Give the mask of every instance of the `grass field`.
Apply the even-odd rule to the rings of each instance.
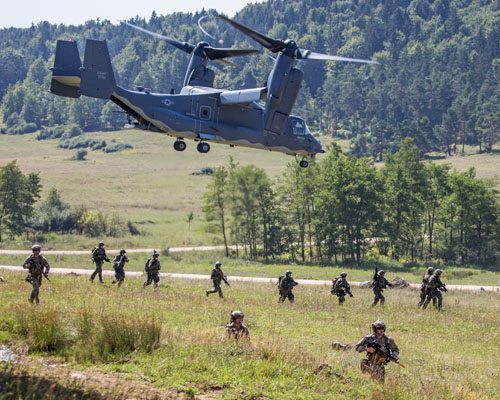
[[[446,293],[444,312],[438,313],[431,309],[423,311],[416,308],[418,292],[411,290],[389,291],[385,308],[369,308],[373,294],[368,290],[354,290],[354,298],[348,298],[342,308],[323,287],[296,287],[296,303],[277,304],[276,286],[233,282],[231,289],[224,288],[225,300],[214,297],[206,298],[204,292],[208,282],[173,280],[155,292],[150,288],[143,290],[141,280],[127,279],[122,287],[90,285],[85,277],[54,277],[51,283],[44,283],[41,289],[41,307],[31,307],[26,301],[30,289],[22,274],[7,273],[1,286],[0,343],[25,354],[30,366],[12,363],[4,373],[50,384],[51,388],[71,395],[51,396],[50,390],[35,398],[58,399],[81,398],[122,398],[126,387],[130,398],[251,399],[494,399],[500,398],[500,366],[496,349],[500,348],[500,305],[498,293]],[[353,351],[336,352],[331,349],[331,342],[354,343],[370,332],[370,325],[378,317],[388,324],[387,334],[395,339],[401,351],[400,359],[407,367],[403,369],[392,363],[387,366],[388,379],[385,386],[380,386],[359,372],[360,354]],[[248,343],[221,340],[230,310],[242,309],[252,338]],[[1,397],[18,382],[14,379],[0,386],[0,398],[28,398],[24,397]],[[90,396],[69,397],[83,391]]]
[[[104,238],[108,247],[152,247],[163,248],[168,246],[220,244],[220,237],[206,231],[202,211],[202,196],[210,178],[205,175],[193,175],[205,167],[214,167],[226,164],[231,155],[240,165],[253,164],[264,169],[273,178],[280,176],[293,158],[279,153],[214,145],[209,154],[198,154],[194,142],[188,141],[188,149],[182,153],[172,150],[173,139],[159,134],[132,130],[89,134],[98,139],[123,141],[133,145],[135,149],[117,153],[89,152],[87,161],[71,161],[74,151],[57,149],[57,140],[37,141],[34,134],[15,136],[0,135],[0,166],[16,159],[23,173],[40,172],[44,195],[54,185],[61,193],[64,201],[69,202],[72,206],[83,205],[109,213],[116,212],[124,220],[132,220],[144,235],[115,238]],[[476,167],[480,178],[494,179],[500,189],[500,154],[452,156],[436,162],[448,162],[458,170],[464,170],[472,166]],[[62,249],[87,249],[95,246],[96,239],[79,236],[64,235],[49,237],[46,247]],[[0,245],[15,248],[30,245],[28,241]],[[189,212],[194,212],[194,219],[189,230],[186,219]],[[339,142],[345,150],[348,146],[348,142],[344,140]],[[324,145],[331,139],[321,139]]]
[[[161,255],[160,260],[162,267],[162,272],[173,273],[191,273],[209,275],[215,260],[221,260],[226,275],[278,278],[288,269],[292,270],[295,279],[309,279],[328,280],[339,275],[341,271],[347,271],[349,281],[368,281],[372,279],[374,271],[374,267],[370,265],[358,266],[351,268],[344,266],[331,266],[280,264],[266,264],[238,258],[225,258],[222,252],[197,252],[173,253],[168,256]],[[440,266],[443,270],[442,280],[448,284],[481,285],[500,286],[500,274],[493,270],[489,271],[471,267],[465,268]],[[69,255],[46,255],[51,267],[62,268],[93,269],[94,267],[89,256]],[[393,267],[384,267],[387,272],[387,278],[391,280],[398,276],[412,283],[420,283],[426,267],[406,267],[393,265]],[[146,259],[152,254],[131,253],[127,256],[130,260],[126,267],[127,271],[143,271]],[[27,256],[21,255],[0,255],[0,265],[14,265],[21,266]],[[104,270],[113,270],[111,264],[104,263]]]

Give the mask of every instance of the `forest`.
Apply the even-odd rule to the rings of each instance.
[[[351,63],[300,61],[297,66],[304,71],[305,81],[293,113],[304,117],[313,133],[351,140],[351,154],[382,160],[386,150],[394,154],[405,137],[412,137],[421,154],[440,152],[450,155],[464,150],[465,145],[479,146],[479,152],[492,152],[500,137],[500,5],[500,1],[460,0],[393,0],[387,1],[272,0],[257,4],[249,4],[236,15],[235,19],[272,37],[295,39],[300,46],[324,53],[377,60],[381,65],[356,65]],[[58,25],[42,22],[25,29],[9,28],[0,30],[0,109],[3,119],[2,134],[14,134],[76,123],[84,132],[120,128],[126,121],[112,103],[90,98],[70,99],[59,98],[48,93],[56,40],[76,40],[82,55],[86,38],[107,40],[119,85],[130,88],[141,85],[157,92],[179,91],[189,58],[166,43],[149,37],[123,24],[113,24],[107,20],[91,20],[80,26]],[[204,39],[220,47],[247,47],[256,45],[214,16],[204,19],[202,28],[218,39],[216,44],[198,28],[197,20],[214,9],[193,14],[177,13],[169,15],[152,14],[149,20],[131,17],[130,22],[176,39],[195,43]],[[216,87],[235,89],[264,85],[273,63],[263,51],[257,55],[236,60],[240,67],[216,66]]]

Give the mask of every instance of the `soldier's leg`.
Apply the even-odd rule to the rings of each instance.
[[[385,297],[383,295],[381,291],[380,296],[380,301],[381,305],[384,305],[385,301]]]
[[[293,303],[294,303],[294,296],[292,291],[291,290],[288,294],[288,296],[287,296],[290,302]]]
[[[98,272],[99,282],[102,283],[103,283],[102,272],[102,264],[100,264],[98,268]]]
[[[365,373],[369,373],[371,370],[371,362],[367,359],[362,359],[360,362],[360,367],[362,372]]]
[[[425,301],[427,295],[426,290],[421,290],[420,297],[420,302],[419,300],[418,306],[421,307]]]
[[[159,284],[160,278],[159,279],[159,275],[160,274],[156,273],[154,275],[153,273],[154,288],[157,289]]]
[[[41,276],[32,276],[31,282],[33,288],[30,297],[30,301],[31,303],[36,302],[36,304],[39,304],[39,288],[41,285]]]
[[[437,298],[437,306],[439,311],[443,310],[442,309],[442,305],[443,299],[442,294],[439,290],[436,294],[435,298]]]
[[[371,375],[373,379],[382,384],[386,383],[385,382],[385,367],[386,366],[377,364],[372,366]]]
[[[220,285],[218,285],[217,290],[218,293],[220,298],[223,298],[223,293]]]
[[[374,301],[372,305],[372,306],[376,306],[378,302],[380,299],[380,294],[382,293],[378,292],[380,291],[374,290],[374,294],[375,296]]]
[[[345,300],[345,295],[343,293],[339,293],[338,295],[339,299],[339,304],[342,304]]]

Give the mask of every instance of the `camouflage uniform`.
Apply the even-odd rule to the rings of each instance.
[[[129,261],[129,259],[125,256],[125,252],[122,250],[118,256],[117,254],[114,258],[114,264],[113,268],[115,269],[115,280],[111,283],[117,283],[118,281],[118,286],[121,286],[125,278],[125,273],[124,269],[125,263]]]
[[[146,262],[146,265],[145,270],[147,273],[147,280],[144,284],[144,287],[150,285],[153,281],[155,290],[158,286],[159,280],[160,280],[159,276],[159,272],[161,268],[160,262],[159,262],[157,253],[155,253],[152,258],[148,258]]]
[[[387,356],[379,353],[380,352],[372,353],[367,352],[367,358],[361,360],[361,371],[370,374],[372,378],[383,384],[385,380],[385,364],[389,363]],[[356,349],[358,352],[367,351],[367,349],[371,347],[369,343],[377,343],[381,346],[381,350],[391,357],[397,359],[399,352],[398,347],[393,339],[383,334],[382,338],[377,338],[375,334],[370,334],[361,339],[356,345]]]
[[[378,305],[376,304],[380,301],[382,305],[385,303],[385,298],[382,293],[383,293],[383,288],[384,290],[387,286],[391,287],[392,286],[387,280],[384,273],[379,272],[377,276],[373,281],[371,285],[372,288],[375,295],[374,301],[372,305],[373,306]]]
[[[423,282],[421,286],[420,300],[418,304],[420,308],[424,303],[429,290],[428,285],[429,285],[429,281],[434,271],[432,267],[429,267],[423,277],[422,282]],[[437,300],[433,299],[433,303],[435,306],[436,301]]]
[[[208,295],[214,293],[218,293],[220,298],[223,298],[223,295],[221,287],[221,283],[224,279],[227,283],[226,278],[220,266],[221,265],[216,263],[216,267],[213,268],[210,279],[212,280],[214,288],[213,290],[207,290],[206,293],[207,297]]]
[[[241,323],[244,317],[243,312],[236,310],[231,313],[231,322],[225,326],[224,337],[229,339],[230,338],[238,339],[241,338],[249,338],[249,332],[246,326]],[[237,318],[241,318],[239,328],[234,323]]]
[[[33,254],[26,258],[23,264],[23,269],[29,269],[29,273],[26,279],[33,287],[29,300],[32,304],[34,301],[39,305],[39,288],[42,284],[42,275],[47,275],[50,270],[50,266],[48,262],[44,257],[40,255],[36,256]]]
[[[438,269],[431,277],[429,281],[427,297],[422,307],[426,309],[432,298],[433,301],[433,305],[436,306],[436,298],[437,300],[437,304],[438,310],[442,310],[442,304],[443,300],[442,295],[440,290],[447,291],[445,284],[440,280],[441,271]]]
[[[94,272],[92,274],[89,281],[93,282],[96,276],[97,275],[98,275],[100,283],[103,283],[102,274],[102,267],[103,261],[110,262],[109,258],[106,256],[106,252],[104,248],[100,245],[92,251],[92,258],[94,263],[95,261],[96,268]]]
[[[334,284],[332,288],[332,294],[335,294],[339,299],[339,304],[342,304],[345,300],[345,294],[349,294],[351,298],[353,296],[351,292],[350,286],[346,279],[347,274],[343,273],[338,277],[337,277],[333,280]]]
[[[287,270],[286,276],[279,279],[279,292],[280,296],[279,298],[279,302],[284,302],[287,297],[292,304],[294,301],[293,289],[298,283],[290,276],[292,272],[288,271]]]

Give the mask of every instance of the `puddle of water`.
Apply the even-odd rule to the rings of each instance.
[[[0,362],[15,362],[17,359],[17,355],[4,345],[0,345]]]

